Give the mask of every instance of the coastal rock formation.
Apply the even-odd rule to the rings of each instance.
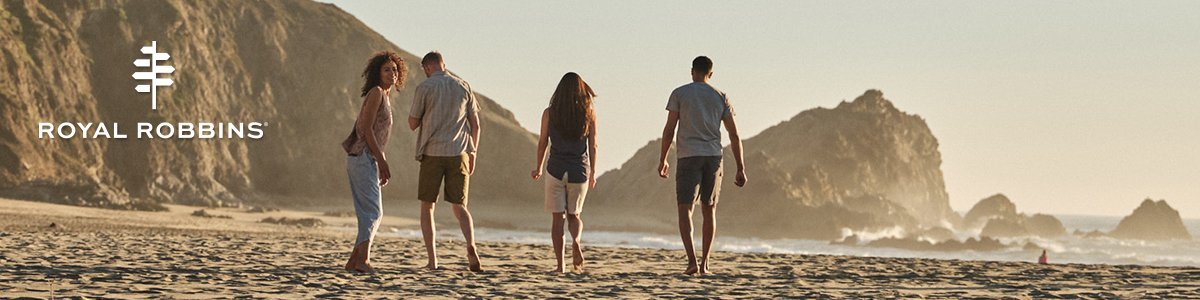
[[[1021,220],[1017,219],[998,218],[988,220],[986,224],[982,229],[980,235],[984,237],[1017,237],[1031,235]]]
[[[387,202],[413,203],[418,163],[412,158],[415,135],[404,127],[414,89],[424,78],[416,56],[406,52],[334,5],[305,1],[184,1],[129,2],[121,1],[7,1],[0,4],[0,136],[0,196],[80,205],[133,209],[154,209],[159,202],[224,206],[232,202],[271,203],[279,206],[349,204],[344,154],[338,144],[348,134],[360,106],[360,74],[369,56],[382,49],[400,52],[408,64],[408,84],[391,97],[396,124],[386,149],[394,178],[383,194]],[[503,207],[541,197],[540,187],[519,174],[532,164],[535,136],[520,126],[511,113],[489,98],[479,95],[484,135],[480,143],[478,172],[472,185],[473,205]],[[262,139],[139,139],[132,136],[133,126],[140,122],[263,122]],[[133,61],[144,56],[137,50],[153,41],[171,58],[163,64],[175,66],[174,85],[157,89],[157,110],[151,110],[150,95],[134,92]],[[38,138],[38,122],[90,122],[119,123],[128,139]],[[448,65],[453,69],[454,57],[448,57]]]
[[[815,168],[826,174],[832,190],[844,197],[878,196],[914,218],[920,224],[928,227],[959,223],[959,216],[950,209],[941,170],[941,159],[937,141],[922,117],[899,110],[877,90],[869,90],[849,102],[843,101],[834,109],[819,108],[808,110],[745,141],[747,149],[758,149],[769,155],[787,169]]]
[[[722,232],[748,236],[824,239],[840,239],[842,230],[879,230],[898,226],[915,230],[959,223],[960,217],[950,209],[940,168],[941,161],[937,141],[921,117],[899,111],[878,90],[869,90],[851,102],[842,102],[834,109],[820,108],[808,110],[753,137],[744,138],[749,184],[741,189],[732,184],[735,165],[727,148],[720,211]],[[597,185],[622,188],[600,188],[588,194],[594,220],[589,226],[669,232],[675,231],[677,215],[674,194],[674,167],[670,179],[659,179],[656,172],[660,141],[651,141],[619,169],[602,174]],[[668,162],[675,163],[673,149]]]
[[[1155,201],[1150,199],[1145,199],[1130,215],[1122,219],[1116,228],[1108,235],[1116,238],[1144,240],[1189,240],[1193,238],[1184,225],[1178,211],[1174,209],[1164,200]]]
[[[1051,215],[1039,214],[1029,216],[1018,212],[1015,204],[1003,194],[996,194],[980,201],[970,209],[964,217],[963,222],[967,229],[981,229],[980,235],[986,237],[1011,237],[1034,236],[1053,238],[1066,235],[1067,231],[1061,221]]]
[[[1019,216],[1015,205],[1004,194],[997,194],[983,199],[978,202],[964,215],[963,220],[964,225],[969,228],[977,228],[986,224],[989,219],[1017,219]]]
[[[1067,231],[1062,222],[1057,218],[1053,216],[1045,214],[1034,214],[1034,215],[1024,220],[1026,227],[1030,234],[1043,237],[1056,237],[1066,235]]]

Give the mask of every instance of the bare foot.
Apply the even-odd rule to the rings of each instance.
[[[574,272],[583,272],[583,268],[585,263],[585,259],[583,255],[582,251],[578,245],[574,246],[573,259],[573,263],[572,268]]]
[[[354,268],[353,259],[349,260],[344,267],[345,270],[348,271],[354,271]]]
[[[699,270],[699,274],[702,275],[711,274],[710,270],[709,272],[708,264],[707,260],[703,260],[700,265]]]
[[[480,260],[479,256],[474,246],[467,248],[467,254],[469,262],[468,266],[470,271],[477,272],[481,272],[483,271]]]
[[[365,262],[361,264],[360,264],[354,268],[355,271],[360,273],[364,273],[371,274],[376,272],[376,270],[369,263]]]
[[[439,270],[441,269],[436,262],[429,262],[424,268],[427,270],[433,271],[435,270]]]
[[[695,265],[689,265],[689,267],[681,274],[688,275],[692,275],[697,273],[698,271],[698,267]]]
[[[550,271],[548,272],[550,273],[556,275],[564,273],[564,267],[562,266],[560,266],[555,269],[556,270]]]
[[[574,272],[582,273],[584,270],[585,259],[582,256],[582,254],[577,254],[574,259],[573,263],[572,268]]]

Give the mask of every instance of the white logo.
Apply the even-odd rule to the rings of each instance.
[[[197,139],[201,140],[220,139],[263,139],[264,129],[268,124],[264,122],[190,122],[186,121],[140,122],[133,123],[70,121],[68,122],[39,122],[37,128],[38,139],[126,139],[130,138],[145,139]],[[160,78],[158,74],[172,74],[175,70],[173,66],[157,65],[162,61],[170,59],[170,54],[157,52],[157,42],[152,40],[151,45],[140,48],[140,52],[145,55],[150,55],[149,59],[135,59],[133,63],[140,70],[147,70],[142,72],[133,72],[132,77],[136,80],[148,83],[136,85],[135,90],[140,93],[152,93],[152,109],[157,110],[157,87],[173,86],[174,81],[170,78]]]
[[[151,55],[151,59],[136,59],[133,64],[138,67],[150,67],[152,71],[146,72],[137,72],[133,73],[132,78],[139,80],[151,80],[150,84],[145,84],[137,85],[135,90],[142,93],[151,93],[152,97],[152,109],[156,110],[157,106],[156,91],[158,86],[172,86],[173,80],[169,78],[158,78],[158,74],[169,74],[174,72],[175,68],[171,66],[160,66],[156,64],[160,61],[164,61],[170,58],[170,54],[157,52],[156,45],[156,41],[152,41],[152,45],[143,47],[139,50],[144,54]]]

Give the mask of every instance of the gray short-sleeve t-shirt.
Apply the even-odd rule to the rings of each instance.
[[[734,115],[733,110],[725,93],[704,82],[692,82],[676,89],[671,93],[666,110],[679,113],[679,120],[676,138],[678,158],[697,156],[721,156],[722,152],[720,127],[723,117]]]

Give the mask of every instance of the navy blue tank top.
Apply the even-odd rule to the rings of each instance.
[[[569,139],[562,136],[554,126],[549,126],[550,153],[546,169],[553,176],[557,179],[563,180],[562,175],[567,174],[568,183],[583,183],[587,182],[590,169],[588,152],[589,148],[589,141],[587,135],[579,139]]]

